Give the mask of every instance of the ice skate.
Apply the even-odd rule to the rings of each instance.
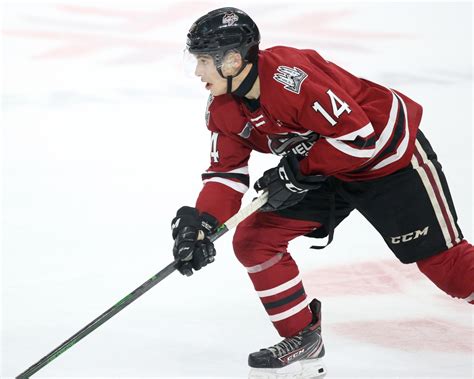
[[[251,368],[248,377],[250,379],[323,379],[326,375],[326,369],[321,359],[303,359],[281,368]]]
[[[286,338],[278,344],[272,346],[250,354],[248,360],[249,366],[255,369],[276,369],[283,368],[298,361],[300,364],[292,367],[292,369],[298,366],[302,366],[300,362],[317,361],[324,356],[325,352],[321,334],[320,311],[321,303],[315,299],[310,304],[310,308],[313,314],[313,322],[295,336]],[[324,368],[321,364],[320,376],[295,376],[299,378],[322,377],[326,373]],[[263,375],[266,373],[271,374],[269,370],[252,370],[251,374],[255,375],[260,373]],[[256,378],[263,378],[266,376],[250,376]],[[285,374],[286,370],[282,370],[280,374]],[[276,376],[276,378],[285,378],[285,376]]]

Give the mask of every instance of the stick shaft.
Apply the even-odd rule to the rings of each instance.
[[[176,270],[176,260],[167,266],[126,296],[83,328],[59,346],[16,377],[18,379],[24,379],[30,377],[89,334],[107,321],[160,282]],[[214,234],[210,236],[210,241],[215,241],[228,231],[237,226],[240,222],[259,209],[267,201],[266,192],[243,209],[242,209],[223,224],[218,229]]]
[[[209,237],[212,243],[219,238],[228,231],[236,227],[239,223],[262,207],[266,203],[268,198],[268,192],[263,192],[259,197],[255,199],[248,205],[226,221],[223,225],[220,226],[214,234]]]
[[[21,379],[28,378],[67,350],[93,331],[103,324],[112,317],[130,304],[169,275],[176,270],[174,261],[152,277],[98,317],[91,322],[63,343],[25,371],[16,377]]]

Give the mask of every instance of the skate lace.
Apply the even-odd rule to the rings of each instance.
[[[302,338],[301,334],[299,334],[293,337],[286,338],[279,343],[273,346],[268,348],[276,358],[280,357],[287,354],[292,351],[300,347],[302,339]]]

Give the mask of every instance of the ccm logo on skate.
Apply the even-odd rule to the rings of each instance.
[[[395,237],[391,237],[391,243],[393,244],[397,244],[411,241],[412,240],[416,239],[422,236],[426,236],[427,235],[429,230],[429,226],[428,226],[421,230],[417,230],[400,236]]]
[[[279,358],[282,362],[287,364],[293,360],[298,357],[305,352],[305,349],[303,347],[301,350],[297,351],[285,356]]]

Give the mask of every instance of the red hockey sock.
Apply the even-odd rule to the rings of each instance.
[[[296,263],[287,251],[288,241],[313,230],[321,224],[315,222],[287,219],[270,212],[257,212],[239,224],[234,236],[233,245],[236,256],[246,269],[261,301],[274,326],[282,337],[291,337],[307,326],[312,320],[312,314],[307,305],[309,300],[305,292],[301,277]]]
[[[464,299],[474,305],[474,247],[465,240],[457,245],[449,249],[434,256],[418,261],[417,264],[420,271],[424,274],[435,284],[442,290],[453,297]]]

